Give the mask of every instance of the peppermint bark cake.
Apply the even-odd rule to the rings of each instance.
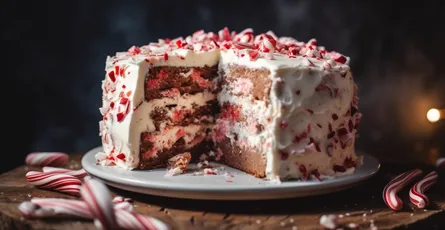
[[[104,119],[99,123],[104,150],[95,157],[100,165],[115,165],[128,169],[149,169],[166,167],[169,159],[185,152],[190,152],[193,161],[211,158],[261,178],[285,180],[295,178],[308,179],[312,175],[317,178],[352,174],[358,162],[354,150],[354,143],[361,115],[358,111],[357,87],[354,83],[349,66],[349,58],[335,52],[329,52],[312,40],[306,43],[285,37],[278,38],[271,32],[255,35],[250,28],[239,33],[231,32],[226,28],[216,33],[199,31],[185,38],[163,39],[145,46],[132,48],[107,59],[105,79],[103,83],[103,105],[100,109]]]

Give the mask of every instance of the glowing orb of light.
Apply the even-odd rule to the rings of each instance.
[[[426,115],[428,120],[431,122],[436,122],[441,118],[441,114],[439,110],[434,108],[431,108],[427,113]]]

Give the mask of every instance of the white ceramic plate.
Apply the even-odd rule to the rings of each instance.
[[[193,175],[196,167],[194,164],[189,165],[190,173],[169,177],[165,177],[166,169],[158,169],[146,171],[138,170],[130,171],[115,167],[104,167],[95,164],[95,154],[103,149],[98,147],[91,150],[85,154],[82,160],[82,166],[90,175],[113,187],[134,192],[153,195],[179,198],[200,199],[223,200],[254,200],[275,199],[319,195],[339,191],[357,185],[372,176],[379,170],[380,166],[379,162],[373,157],[367,154],[363,154],[363,158],[364,165],[358,168],[354,175],[320,181],[288,181],[277,184],[262,180],[238,170],[222,165],[217,165],[218,175]]]

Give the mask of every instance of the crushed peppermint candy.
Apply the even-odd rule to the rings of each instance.
[[[188,152],[184,152],[186,153],[179,154],[173,157],[168,160],[168,170],[166,176],[173,176],[181,174],[183,174],[187,168],[188,164],[189,165],[191,158],[191,154]]]
[[[320,221],[320,225],[325,228],[328,229],[336,229],[338,226],[339,225],[337,220],[337,216],[336,215],[328,214],[330,215],[325,215],[321,216]]]

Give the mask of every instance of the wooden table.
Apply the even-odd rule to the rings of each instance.
[[[407,197],[408,192],[405,190],[400,193],[405,205],[404,211],[396,212],[389,210],[385,205],[382,199],[382,189],[390,178],[410,167],[402,166],[389,163],[383,163],[380,172],[374,177],[358,187],[332,194],[313,197],[280,200],[258,201],[204,201],[177,199],[143,195],[110,188],[113,194],[132,198],[135,202],[135,210],[139,213],[153,216],[165,222],[173,229],[304,229],[320,229],[319,220],[323,214],[333,214],[338,215],[340,223],[347,227],[351,222],[359,225],[361,229],[371,229],[372,224],[379,229],[445,229],[445,183],[436,184],[428,193],[433,203],[428,209],[416,210],[411,206]],[[33,197],[64,198],[74,198],[68,195],[37,189],[29,185],[25,179],[25,172],[36,169],[23,166],[4,174],[0,175],[0,229],[95,229],[92,221],[77,219],[56,219],[36,220],[26,219],[20,216],[17,207],[20,203]],[[81,154],[75,154],[71,156],[70,167],[79,168]],[[426,172],[434,168],[422,167]]]

